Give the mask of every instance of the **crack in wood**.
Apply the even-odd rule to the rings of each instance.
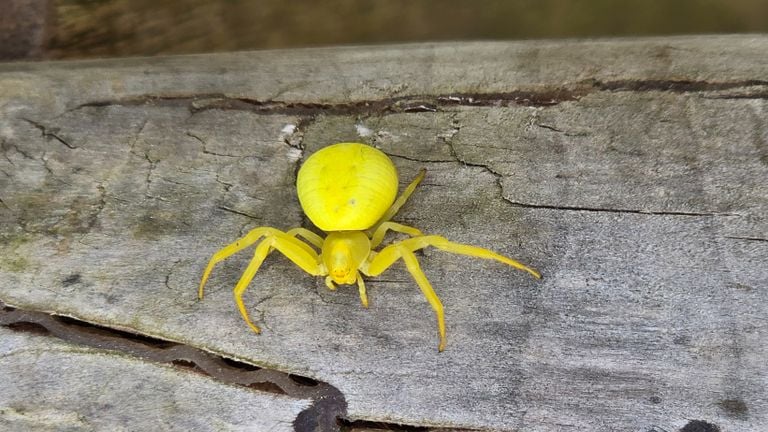
[[[86,108],[116,106],[156,106],[185,107],[192,113],[215,109],[249,111],[266,114],[280,114],[314,116],[318,114],[333,115],[362,115],[411,112],[439,112],[443,107],[458,106],[488,106],[492,107],[517,105],[532,107],[547,107],[557,105],[563,102],[576,101],[594,92],[644,92],[657,91],[679,93],[703,93],[768,86],[768,80],[746,80],[713,82],[704,80],[634,80],[630,79],[609,81],[586,79],[569,86],[553,87],[540,86],[503,92],[489,93],[458,93],[439,95],[414,95],[348,102],[332,103],[310,102],[295,102],[275,100],[262,100],[246,97],[233,97],[222,94],[147,95],[122,99],[93,101],[78,105],[69,111]],[[723,96],[743,98],[765,97],[765,89],[751,95]],[[29,121],[45,132],[49,134],[40,124]],[[54,134],[50,136],[61,139]]]
[[[26,118],[22,118],[20,119],[30,124],[39,130],[44,138],[51,138],[59,142],[68,148],[73,150],[78,148],[78,147],[70,143],[57,134],[57,131],[53,130],[52,128],[48,127],[43,124],[33,120]]]
[[[190,137],[194,139],[201,144],[202,148],[202,153],[215,156],[234,158],[242,158],[242,156],[222,153],[218,153],[207,149],[207,143],[204,139],[197,135],[189,131],[188,130],[185,134]]]
[[[15,308],[0,301],[0,326],[19,332],[52,336],[76,345],[128,354],[149,361],[169,365],[178,369],[211,377],[222,382],[246,387],[253,390],[285,395],[293,398],[312,400],[312,404],[298,415],[293,423],[294,430],[301,432],[322,432],[354,429],[377,430],[400,430],[408,432],[429,431],[433,428],[419,426],[362,420],[351,420],[346,417],[347,402],[340,390],[329,384],[309,377],[267,369],[241,360],[212,353],[199,348],[155,337],[114,328],[81,320],[77,318],[36,311]],[[66,277],[67,283],[78,283],[80,279],[79,273]],[[448,427],[440,430],[454,430]]]
[[[728,94],[722,95],[704,96],[705,99],[735,100],[744,99],[748,100],[761,99],[768,99],[768,90],[764,91],[752,92],[746,93]]]
[[[240,211],[229,207],[223,206],[217,206],[218,209],[231,213],[249,218],[257,221],[261,221],[263,219],[259,217],[242,211]]]
[[[208,376],[222,382],[289,396],[298,399],[312,400],[311,405],[298,415],[294,423],[295,430],[322,432],[340,430],[340,421],[346,414],[347,404],[343,394],[332,385],[310,378],[267,369],[236,359],[214,354],[195,347],[136,333],[119,330],[69,317],[11,307],[0,301],[0,325],[16,331],[53,336],[74,344],[129,354],[149,361],[171,365],[180,369]]]
[[[451,139],[442,139],[448,145],[450,154],[457,162],[467,166],[481,168],[495,177],[497,185],[499,189],[501,198],[508,203],[517,207],[571,211],[612,213],[637,214],[663,216],[715,217],[740,217],[740,214],[733,213],[670,211],[638,209],[626,209],[599,207],[575,206],[551,205],[526,203],[510,199],[504,195],[504,188],[502,182],[505,176],[488,165],[484,164],[469,162],[463,159],[459,156]],[[559,132],[564,132],[555,128],[537,124],[537,126]]]
[[[749,241],[762,242],[768,242],[768,238],[755,237],[739,236],[724,236],[724,238],[735,240]]]
[[[25,159],[36,161],[41,161],[23,150],[17,145],[2,139],[0,142],[0,147],[3,151],[3,156],[11,165],[16,166],[12,159],[8,156],[8,150],[12,149],[19,154]]]
[[[660,211],[637,209],[625,209],[594,207],[568,206],[537,204],[526,203],[515,201],[503,196],[503,199],[514,206],[537,209],[546,209],[572,211],[591,212],[617,213],[668,216],[712,217],[740,217],[741,215],[734,213],[697,212],[673,211]]]
[[[661,91],[679,93],[704,92],[710,92],[768,85],[768,80],[755,80],[724,81],[714,82],[702,80],[626,80],[604,81],[593,81],[596,89],[608,91],[627,91],[638,92]]]

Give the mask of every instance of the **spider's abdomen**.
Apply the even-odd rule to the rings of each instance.
[[[361,143],[338,143],[322,149],[310,156],[299,170],[297,178],[297,190],[300,203],[305,213],[316,226],[325,231],[366,230],[381,218],[394,201],[397,193],[398,185],[397,171],[388,156],[379,150]]]

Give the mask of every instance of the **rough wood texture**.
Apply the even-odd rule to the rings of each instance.
[[[0,327],[0,379],[4,383],[0,390],[0,429],[10,431],[56,431],[149,430],[185,431],[196,430],[254,430],[291,431],[293,419],[309,402],[266,393],[255,393],[246,389],[223,385],[208,378],[149,363],[117,353],[73,346],[47,337],[18,334]]]
[[[767,373],[768,343],[768,125],[768,38],[753,36],[565,42],[484,43],[286,51],[72,63],[0,65],[0,237],[0,300],[18,307],[49,311],[193,345],[236,358],[328,382],[345,394],[349,418],[426,425],[532,430],[677,430],[687,426],[756,431],[768,428]],[[265,333],[254,336],[235,311],[230,292],[248,259],[247,252],[217,267],[203,302],[195,301],[196,283],[211,253],[254,226],[307,227],[294,194],[295,170],[307,155],[326,144],[347,139],[373,143],[394,157],[404,183],[425,165],[428,177],[397,219],[459,241],[493,248],[537,267],[546,277],[541,282],[495,263],[427,251],[419,259],[447,308],[448,350],[438,354],[434,315],[402,266],[368,282],[371,309],[361,309],[355,287],[332,292],[279,256],[269,258],[246,293],[246,304]]]

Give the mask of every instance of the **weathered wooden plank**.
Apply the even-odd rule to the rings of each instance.
[[[763,430],[768,424],[765,369],[768,302],[768,191],[768,129],[766,122],[766,37],[715,37],[615,41],[502,43],[330,49],[76,63],[0,65],[0,132],[4,154],[0,161],[1,300],[12,305],[73,315],[85,320],[162,337],[331,383],[345,393],[350,418],[428,425],[548,430],[678,429],[695,419],[729,430]],[[211,252],[258,224],[286,228],[306,224],[293,191],[296,167],[311,151],[344,139],[373,143],[392,155],[405,182],[425,165],[429,176],[397,219],[455,240],[494,248],[540,268],[546,277],[540,282],[496,264],[427,251],[419,259],[446,306],[450,345],[437,354],[434,316],[405,270],[399,267],[368,283],[371,309],[361,309],[355,288],[333,292],[280,257],[269,258],[245,296],[252,315],[266,330],[259,337],[251,333],[236,313],[229,293],[249,257],[238,256],[216,268],[203,303],[195,301],[196,282]]]
[[[0,379],[3,383],[0,393],[0,429],[17,431],[32,431],[151,430],[181,431],[196,430],[293,430],[292,423],[297,414],[308,405],[306,401],[224,385],[194,373],[184,372],[107,351],[77,347],[48,337],[24,335],[0,327]]]

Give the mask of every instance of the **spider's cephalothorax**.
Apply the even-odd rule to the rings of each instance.
[[[259,227],[251,230],[248,234],[214,254],[204,272],[197,295],[202,299],[204,286],[215,264],[237,252],[258,242],[254,256],[234,289],[235,302],[243,318],[257,334],[261,330],[250,320],[241,296],[267,255],[274,249],[278,250],[308,274],[325,277],[325,284],[333,291],[337,284],[357,284],[363,307],[369,306],[363,276],[378,276],[401,258],[436,313],[440,340],[438,349],[442,352],[446,343],[443,306],[420,267],[414,252],[430,245],[449,252],[496,260],[541,278],[537,271],[514,260],[483,248],[451,242],[439,235],[424,235],[419,229],[390,221],[423,179],[426,171],[422,169],[396,200],[398,185],[397,172],[391,160],[381,151],[362,143],[338,143],[322,149],[310,156],[299,171],[297,179],[297,192],[303,211],[315,225],[327,233],[326,239],[304,228],[295,228],[284,232],[270,227]],[[411,236],[373,252],[381,243],[388,229]]]

